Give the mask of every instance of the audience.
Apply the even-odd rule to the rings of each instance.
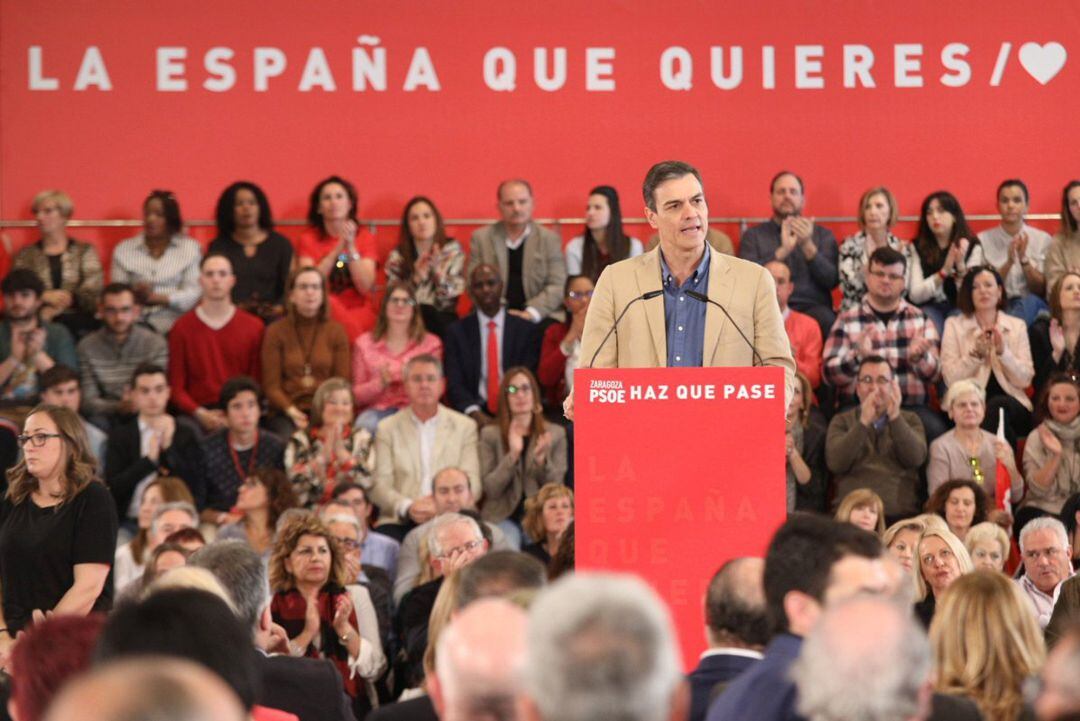
[[[355,187],[348,181],[338,176],[331,176],[319,182],[311,193],[307,217],[309,227],[301,236],[296,244],[299,267],[313,267],[326,279],[330,296],[327,301],[333,318],[344,327],[350,342],[374,326],[375,318],[372,296],[376,279],[376,247],[374,237],[360,222],[357,216],[359,199]]]
[[[770,184],[772,216],[769,221],[746,230],[740,238],[739,257],[762,264],[774,259],[784,263],[790,268],[790,278],[795,287],[790,299],[791,307],[814,318],[818,322],[823,336],[828,334],[836,316],[833,310],[832,293],[838,282],[838,250],[836,240],[832,232],[803,215],[805,200],[805,189],[802,179],[795,173],[785,170],[774,175]]]
[[[283,469],[283,445],[276,435],[260,429],[258,425],[262,406],[262,395],[258,384],[250,377],[239,375],[228,379],[221,387],[219,405],[223,409],[225,425],[223,429],[204,439],[201,445],[204,466],[203,470],[207,491],[202,518],[204,522],[220,526],[229,521],[240,488],[259,469]]]
[[[248,473],[238,490],[234,508],[241,516],[240,520],[221,526],[216,537],[221,540],[235,539],[244,541],[268,562],[275,543],[277,523],[283,512],[298,505],[291,483],[282,470],[273,468],[260,467]]]
[[[29,627],[13,650],[10,666],[10,697],[6,708],[12,721],[41,721],[52,702],[70,681],[76,680],[90,668],[93,650],[105,620],[99,613],[86,616],[57,616],[48,618]]]
[[[1024,699],[1023,687],[1028,678],[1038,673],[1045,659],[1045,648],[1041,633],[1020,593],[1002,574],[980,571],[958,578],[943,597],[929,631],[936,669],[935,687],[938,692],[968,697],[975,702],[986,721],[1010,721],[1033,717]]]
[[[582,234],[571,239],[564,249],[567,276],[585,276],[594,285],[601,273],[609,264],[642,254],[643,246],[638,239],[628,236],[623,228],[621,208],[617,191],[613,186],[603,185],[592,188],[588,196],[585,211],[585,227]]]
[[[115,588],[119,590],[140,578],[144,570],[147,555],[153,552],[163,537],[158,534],[151,534],[151,527],[159,508],[164,504],[182,502],[194,507],[194,500],[186,485],[181,479],[171,476],[164,476],[153,479],[143,492],[137,518],[137,529],[129,541],[117,547],[113,567],[113,580]]]
[[[885,525],[884,505],[880,496],[868,489],[856,489],[848,493],[841,501],[834,516],[837,521],[850,524],[881,537],[885,534]]]
[[[1035,371],[1034,384],[1037,391],[1044,390],[1048,378],[1056,372],[1065,372],[1075,375],[1080,373],[1080,272],[1066,270],[1050,288],[1048,299],[1050,310],[1050,318],[1042,317],[1029,326],[1029,340]]]
[[[987,570],[1003,572],[1011,550],[1011,543],[1007,532],[998,524],[985,521],[973,525],[969,530],[964,540],[966,549],[971,557],[975,570]]]
[[[521,525],[527,503],[545,484],[560,484],[564,482],[567,467],[566,434],[563,427],[544,421],[538,382],[526,367],[507,368],[500,385],[496,422],[483,428],[479,437],[479,450],[484,499],[482,513],[484,520],[500,525],[514,548],[521,548]]]
[[[882,541],[890,555],[914,579],[914,567],[919,539],[927,527],[915,517],[894,522],[882,535]]]
[[[198,507],[205,506],[207,490],[202,473],[202,454],[194,433],[166,412],[170,391],[164,368],[144,363],[135,369],[131,382],[131,396],[136,417],[127,423],[114,427],[109,433],[106,450],[105,479],[114,498],[121,523],[130,530],[134,530],[143,491],[158,475],[175,475],[186,482]]]
[[[445,342],[446,373],[448,386],[447,395],[450,404],[454,409],[471,417],[480,425],[492,424],[498,409],[498,393],[504,370],[516,366],[523,366],[531,369],[537,367],[539,350],[534,328],[520,317],[510,313],[502,306],[503,284],[499,271],[491,264],[481,263],[473,268],[469,276],[469,287],[474,306],[472,313],[448,327]]]
[[[178,543],[167,541],[163,541],[157,545],[151,553],[145,565],[144,571],[140,577],[120,591],[120,602],[129,602],[137,599],[149,592],[151,588],[166,574],[174,569],[184,567],[191,552]]]
[[[844,311],[860,306],[866,291],[866,268],[874,251],[882,247],[889,247],[907,257],[906,269],[909,274],[912,264],[910,258],[911,246],[897,238],[891,231],[899,216],[898,204],[891,191],[881,185],[868,190],[861,196],[856,221],[860,230],[854,235],[848,237],[840,244],[838,252],[838,267],[841,296],[840,310]]]
[[[431,355],[442,359],[442,343],[437,336],[426,331],[424,321],[417,307],[417,297],[411,286],[404,283],[392,283],[386,289],[374,328],[360,336],[353,345],[352,388],[359,414],[356,420],[357,426],[374,434],[379,421],[393,414],[407,404],[403,380],[403,369],[408,360],[419,355]]]
[[[82,398],[79,373],[70,367],[62,364],[57,364],[40,374],[38,381],[41,403],[65,407],[78,415]],[[89,450],[97,461],[98,473],[102,475],[107,439],[107,434],[80,415],[80,420],[87,439]]]
[[[1024,476],[1027,482],[1027,492],[1016,515],[1015,527],[1018,531],[1028,520],[1043,515],[1059,515],[1065,501],[1071,494],[1080,491],[1080,447],[1077,442],[1080,438],[1080,383],[1075,376],[1058,373],[1048,380],[1039,405],[1039,416],[1045,419],[1028,435],[1023,454]]]
[[[211,253],[202,258],[199,277],[203,297],[197,306],[177,320],[169,335],[169,372],[173,403],[181,413],[194,417],[203,432],[208,434],[226,428],[225,408],[220,406],[221,391],[226,381],[237,376],[261,377],[261,351],[264,329],[259,319],[233,304],[230,294],[237,280],[231,263],[225,255]]]
[[[985,262],[992,265],[1005,280],[1005,312],[1022,319],[1029,327],[1047,308],[1045,297],[1048,286],[1044,274],[1044,264],[1051,241],[1050,234],[1024,223],[1029,203],[1029,193],[1026,184],[1018,179],[1005,179],[997,188],[997,205],[1002,221],[1000,225],[980,232],[977,237],[983,249]]]
[[[569,314],[567,322],[550,324],[544,334],[537,369],[537,377],[546,392],[546,403],[551,408],[560,409],[563,401],[573,390],[573,373],[579,364],[582,333],[586,315],[594,288],[594,282],[586,275],[568,275],[564,297],[564,305]]]
[[[999,409],[1004,411],[1006,437],[1014,444],[1016,437],[1030,433],[1032,404],[1025,391],[1035,374],[1025,321],[1002,312],[1005,303],[1003,282],[996,270],[987,265],[971,269],[961,282],[957,301],[961,314],[947,319],[941,349],[942,377],[950,387],[961,380],[973,380],[985,392],[987,414],[984,427],[994,430],[999,422]]]
[[[130,398],[132,373],[139,365],[148,364],[167,367],[169,346],[160,334],[148,327],[137,324],[140,312],[140,305],[131,286],[113,281],[104,288],[99,305],[99,312],[104,321],[101,327],[83,337],[77,345],[77,350],[82,380],[82,411],[98,425],[106,430],[115,424],[128,420],[135,411]]]
[[[944,482],[933,491],[925,506],[926,512],[936,514],[944,519],[951,533],[964,543],[972,526],[986,521],[991,510],[989,498],[980,484],[973,480],[953,479]]]
[[[49,322],[43,308],[43,284],[39,277],[30,270],[17,268],[9,273],[0,284],[3,300],[4,315],[0,325],[0,405],[4,409],[3,415],[19,425],[39,392],[38,376],[59,363],[78,370],[78,360],[72,335],[64,325]]]
[[[909,297],[933,323],[939,336],[943,333],[945,318],[957,312],[955,306],[958,287],[969,269],[982,265],[983,255],[980,243],[968,226],[958,200],[948,191],[936,191],[925,198],[920,210],[917,234],[913,242],[915,252],[911,255],[912,266],[910,270]]]
[[[476,230],[471,237],[469,266],[470,282],[474,283],[474,272],[479,265],[485,264],[497,269],[498,276],[506,281],[497,295],[503,301],[508,314],[537,324],[549,318],[560,321],[564,318],[561,301],[567,273],[560,236],[533,221],[534,200],[531,185],[523,179],[510,179],[499,184],[497,193],[500,221]]]
[[[769,632],[763,584],[764,561],[760,558],[743,557],[727,561],[712,577],[705,596],[705,611],[707,650],[702,653],[698,665],[688,676],[691,693],[689,721],[703,721],[709,705],[726,687],[729,682],[762,658],[762,652],[769,639]]]
[[[525,500],[525,511],[522,521],[522,528],[527,538],[535,539],[530,543],[523,544],[520,550],[538,559],[546,567],[550,566],[564,540],[566,532],[574,518],[574,502],[573,491],[560,483],[547,483],[533,496]]]
[[[327,500],[338,482],[352,482],[370,488],[374,455],[372,433],[363,427],[354,427],[355,416],[351,390],[347,380],[336,376],[321,383],[313,396],[310,410],[309,425],[293,432],[285,452],[285,466],[300,506],[311,509]]]
[[[153,190],[143,202],[143,233],[120,243],[113,250],[110,275],[111,282],[127,284],[131,287],[141,313],[141,322],[160,334],[167,334],[177,319],[192,308],[199,299],[200,291],[198,282],[201,248],[197,241],[182,234],[183,223],[178,202],[174,194],[166,190]]]
[[[331,495],[331,502],[342,505],[355,515],[360,527],[361,561],[366,566],[375,566],[386,572],[391,583],[399,576],[399,557],[401,545],[398,541],[383,533],[372,533],[371,529],[378,509],[369,499],[367,490],[359,484],[349,481],[344,481],[336,484]]]
[[[440,404],[445,385],[440,361],[435,356],[421,355],[411,359],[404,368],[405,391],[410,405],[380,423],[376,435],[376,474],[370,497],[381,510],[380,530],[400,541],[412,526],[431,520],[436,513],[432,483],[435,473],[446,467],[461,468],[468,476],[473,498],[480,498],[481,488],[476,424],[467,417]]]
[[[941,404],[955,423],[955,427],[933,441],[930,446],[928,466],[926,472],[929,493],[933,494],[941,485],[950,479],[969,479],[979,486],[990,499],[996,497],[999,465],[1009,476],[1012,499],[1019,501],[1024,495],[1023,478],[1017,468],[1011,444],[985,429],[984,417],[986,413],[983,387],[977,380],[963,379],[951,385]]]
[[[790,308],[788,302],[794,290],[790,269],[783,261],[771,260],[764,264],[774,279],[779,306],[784,319],[784,327],[790,342],[798,371],[804,374],[810,381],[812,388],[816,388],[821,384],[822,370],[822,331],[815,318]]]
[[[444,335],[446,328],[457,319],[458,300],[465,290],[464,253],[460,244],[454,239],[447,236],[442,215],[431,200],[423,196],[415,196],[407,202],[402,213],[398,243],[390,252],[385,264],[387,285],[399,284],[410,285],[415,289],[415,299],[425,327],[441,339]]]
[[[922,423],[915,412],[902,409],[900,387],[887,360],[880,355],[866,354],[857,367],[857,391],[861,405],[835,415],[829,425],[826,443],[826,461],[830,470],[835,474],[837,497],[842,497],[858,488],[870,489],[883,499],[886,518],[891,520],[918,512],[918,470],[926,459],[927,449]]]
[[[1063,187],[1060,216],[1060,229],[1054,236],[1047,252],[1045,264],[1045,280],[1048,288],[1053,288],[1060,278],[1069,270],[1080,268],[1080,180],[1073,179]]]
[[[16,634],[33,622],[40,621],[46,613],[81,615],[109,609],[114,594],[110,570],[116,549],[117,525],[116,509],[104,485],[96,478],[95,459],[90,455],[79,417],[67,408],[44,405],[35,407],[27,417],[20,440],[24,458],[8,473],[8,490],[0,504],[0,616],[0,653],[8,652]]]
[[[64,325],[76,338],[96,326],[94,316],[103,283],[103,270],[97,252],[92,245],[75,240],[67,235],[67,224],[72,215],[74,206],[70,197],[60,190],[44,190],[34,197],[32,208],[41,237],[38,241],[23,247],[14,258],[13,270],[29,270],[40,280],[41,320],[46,323],[55,321]]]
[[[1063,525],[1054,517],[1041,517],[1028,522],[1019,532],[1019,542],[1024,572],[1017,582],[1031,602],[1029,609],[1033,609],[1040,628],[1046,628],[1052,615],[1061,583],[1074,575],[1068,556],[1068,539]]]
[[[954,581],[964,574],[971,573],[974,569],[971,559],[961,540],[948,530],[927,527],[920,538],[917,547],[917,554],[919,565],[919,572],[915,574],[916,596],[915,612],[925,628],[929,628],[935,613],[937,601]]]
[[[231,289],[232,301],[243,310],[269,323],[285,313],[286,287],[293,261],[293,248],[291,242],[275,230],[270,206],[267,197],[260,187],[251,182],[239,181],[226,188],[219,198],[215,212],[217,235],[210,244],[207,255],[223,255],[235,271],[235,284]]]
[[[825,453],[827,424],[822,413],[814,407],[814,397],[809,379],[802,372],[796,372],[792,400],[788,408],[786,417],[787,423],[785,438],[787,512],[798,510],[824,513],[826,509],[828,489],[828,480]]]
[[[325,276],[315,268],[303,267],[292,274],[287,285],[288,296],[286,317],[275,322],[267,329],[262,346],[262,378],[267,398],[277,413],[269,425],[281,438],[288,438],[295,430],[307,428],[313,395],[320,384],[332,377],[348,378],[350,373],[349,340],[341,324],[330,318]]]

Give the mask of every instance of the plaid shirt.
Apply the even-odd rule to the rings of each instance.
[[[904,405],[925,405],[927,401],[927,384],[933,382],[938,376],[940,368],[939,356],[940,340],[934,324],[919,309],[902,299],[894,315],[887,324],[882,323],[865,298],[859,306],[842,312],[833,326],[824,348],[825,374],[828,381],[837,388],[841,404],[855,400],[856,381],[860,359],[858,341],[869,328],[876,327],[877,335],[873,345],[873,353],[887,359],[899,383]],[[908,356],[908,346],[919,336],[931,341],[932,345],[924,356],[915,363]]]

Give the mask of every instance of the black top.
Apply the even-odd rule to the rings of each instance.
[[[1042,390],[1050,376],[1057,371],[1080,373],[1080,342],[1077,348],[1065,351],[1059,361],[1055,362],[1052,355],[1053,350],[1050,338],[1050,320],[1041,317],[1028,327],[1029,341],[1035,372],[1033,383],[1037,396]]]
[[[532,556],[541,562],[546,568],[551,562],[552,558],[547,550],[540,543],[530,543],[524,545],[521,550],[522,552]]]
[[[271,231],[265,241],[255,246],[255,256],[247,257],[243,246],[231,238],[217,237],[211,242],[207,254],[215,253],[225,255],[232,264],[236,280],[232,293],[233,302],[242,306],[265,304],[277,304],[283,301],[290,267],[292,262],[293,248],[289,240],[275,231]]]
[[[177,422],[171,445],[160,452],[157,462],[141,454],[141,438],[137,417],[128,423],[113,427],[107,438],[105,454],[105,480],[114,498],[117,510],[121,517],[126,517],[131,502],[140,481],[151,474],[177,476],[187,484],[199,510],[205,508],[207,492],[203,471],[202,451],[193,431],[186,425]]]
[[[229,511],[235,503],[239,489],[249,470],[266,467],[284,470],[283,460],[284,446],[276,435],[263,431],[258,432],[258,447],[236,452],[235,461],[228,445],[228,431],[224,430],[204,439],[202,443],[203,470],[201,474],[206,487],[205,507],[221,511]],[[252,452],[257,452],[257,457],[252,461]],[[244,477],[240,477],[240,470],[244,472]],[[237,461],[241,469],[237,469]]]
[[[515,310],[523,310],[526,306],[526,299],[523,284],[522,268],[525,244],[523,242],[517,249],[508,249],[508,277],[506,283],[506,300],[507,308]]]
[[[4,617],[12,635],[28,624],[34,609],[52,610],[74,583],[74,566],[85,562],[112,565],[116,547],[118,522],[114,502],[105,486],[94,481],[68,502],[47,508],[38,507],[29,497],[16,506],[6,497],[0,504],[0,585],[2,589]],[[113,594],[111,569],[101,594],[93,605],[93,610],[104,612],[110,608]]]

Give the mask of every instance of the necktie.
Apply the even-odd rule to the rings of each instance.
[[[494,321],[489,320],[487,324],[488,332],[486,354],[487,352],[487,408],[493,416],[496,412],[498,407],[500,379],[500,361],[498,349],[497,327]]]

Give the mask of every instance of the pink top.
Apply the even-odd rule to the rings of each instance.
[[[405,407],[408,403],[403,384],[403,368],[407,361],[419,355],[430,354],[442,360],[443,350],[441,339],[429,332],[418,342],[410,342],[402,352],[396,354],[390,351],[384,339],[376,342],[371,332],[365,332],[357,338],[354,346],[353,361],[353,390],[358,410],[369,408],[380,410]],[[383,365],[389,368],[391,383],[383,389],[380,369]]]

